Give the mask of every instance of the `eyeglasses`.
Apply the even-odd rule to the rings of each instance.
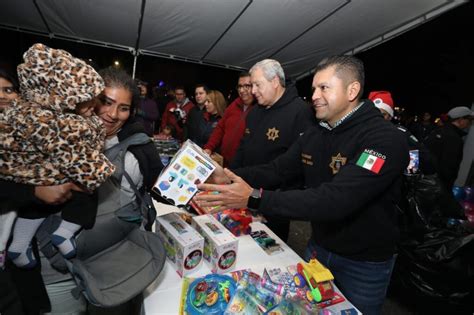
[[[237,85],[236,87],[236,90],[245,89],[243,90],[248,90],[252,88],[252,85],[250,84],[245,84],[241,85]]]

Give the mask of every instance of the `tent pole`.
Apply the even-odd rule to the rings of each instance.
[[[138,54],[139,53],[135,53],[134,56],[133,69],[132,74],[132,78],[135,79],[136,67],[137,60]]]

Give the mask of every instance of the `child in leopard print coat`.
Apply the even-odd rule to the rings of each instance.
[[[56,206],[38,205],[28,209],[19,209],[19,215],[13,228],[13,238],[6,255],[18,266],[29,268],[36,265],[36,260],[32,253],[31,240],[44,219],[50,214],[61,211],[62,223],[52,235],[52,242],[66,259],[75,256],[75,246],[74,235],[82,228],[91,228],[95,222],[97,207],[97,196],[93,192],[113,173],[114,167],[102,153],[105,139],[105,131],[99,118],[93,113],[96,97],[104,88],[103,80],[94,69],[83,61],[62,50],[53,49],[41,44],[34,44],[24,55],[24,63],[18,66],[21,97],[19,101],[0,112],[0,178],[19,183],[44,186],[73,182],[84,190],[84,192],[72,192],[72,198],[62,205]]]

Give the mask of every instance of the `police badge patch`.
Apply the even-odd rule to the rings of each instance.
[[[346,164],[347,158],[348,157],[344,157],[339,153],[335,156],[331,156],[332,160],[329,166],[332,170],[333,175],[334,174],[337,174],[342,166]]]
[[[275,141],[279,136],[279,130],[274,127],[273,128],[269,128],[266,134],[268,140]]]

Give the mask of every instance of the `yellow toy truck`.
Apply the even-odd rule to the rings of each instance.
[[[334,296],[334,290],[331,282],[334,278],[330,270],[325,267],[316,259],[311,259],[309,263],[301,262],[297,264],[297,272],[293,277],[296,287],[304,287],[305,283],[309,288],[306,294],[309,301],[315,300],[317,303],[332,299]]]

